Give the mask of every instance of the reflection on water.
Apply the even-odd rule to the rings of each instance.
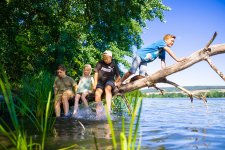
[[[99,112],[100,116],[96,117],[95,108],[96,108],[96,104],[95,103],[88,106],[91,108],[85,109],[86,108],[79,109],[76,115],[69,118],[65,118],[61,117],[56,119],[55,128],[55,135],[54,137],[50,136],[47,138],[48,140],[46,144],[47,145],[47,149],[55,149],[67,147],[76,144],[80,146],[73,148],[74,149],[83,149],[81,148],[90,149],[96,149],[96,145],[99,149],[113,149],[112,143],[111,140],[111,134],[104,107],[102,105],[102,110],[103,111]],[[117,124],[117,120],[121,121],[121,117],[114,114],[111,114],[111,118],[113,122]],[[116,129],[119,129],[116,136],[119,136],[121,126],[119,127],[115,126]],[[94,139],[98,140],[97,141],[97,146],[95,143]]]
[[[71,145],[76,144],[80,146],[79,148],[94,149],[95,149],[96,146],[94,140],[94,135],[97,140],[97,145],[100,149],[103,148],[108,148],[112,149],[111,143],[110,130],[109,125],[106,120],[96,121],[77,120],[73,118],[61,118],[57,120],[55,125],[56,133],[55,137],[48,137],[48,149],[53,149],[66,147]],[[82,125],[79,123],[81,121]],[[82,126],[83,124],[84,128]]]
[[[224,149],[225,145],[225,99],[208,99],[208,107],[207,109],[202,101],[196,100],[191,104],[189,99],[144,99],[140,123],[140,130],[139,132],[142,136],[141,149],[218,149]],[[76,144],[80,146],[73,149],[79,149],[83,148],[90,149],[96,149],[94,138],[94,134],[97,140],[97,145],[99,149],[113,149],[109,127],[107,120],[95,120],[91,111],[85,118],[80,117],[74,118],[60,118],[56,120],[55,129],[57,135],[48,137],[47,145],[48,149],[56,149],[65,147]],[[117,139],[119,143],[119,135],[121,131],[121,117],[114,114],[114,118],[113,122]],[[129,129],[129,116],[126,116],[125,122],[127,126],[127,132]],[[82,126],[78,121],[78,120],[83,124],[84,128]],[[82,109],[80,114],[83,114]]]

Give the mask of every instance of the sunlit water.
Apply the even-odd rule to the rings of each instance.
[[[144,99],[141,115],[139,135],[141,135],[141,150],[156,149],[209,149],[216,150],[225,148],[225,99],[208,99],[207,108],[201,100],[195,100],[192,104],[189,99],[176,99]],[[106,120],[97,120],[91,115],[83,117],[78,117],[79,123],[76,118],[61,118],[56,120],[55,129],[55,136],[51,136],[47,137],[47,144],[46,142],[47,149],[55,149],[64,148],[76,144],[78,146],[70,149],[79,149],[83,148],[88,149],[96,149],[96,145],[93,138],[96,137],[97,145],[98,149],[113,149],[109,126]],[[118,144],[119,142],[119,135],[121,131],[121,117],[115,114],[113,115],[114,123],[114,127]],[[126,117],[127,132],[129,129],[129,116]]]

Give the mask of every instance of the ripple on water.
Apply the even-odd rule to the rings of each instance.
[[[141,115],[139,128],[140,128],[139,132],[142,136],[141,147],[142,150],[157,149],[183,149],[187,150],[200,149],[208,149],[213,150],[224,149],[225,145],[225,99],[221,100],[213,99],[208,99],[208,107],[206,107],[202,101],[195,101],[191,104],[189,99],[144,99]],[[95,149],[95,146],[93,138],[95,136],[101,149],[113,149],[112,146],[111,135],[106,117],[101,120],[97,120],[95,112],[95,105],[91,105],[90,110],[80,109],[77,117],[67,118],[61,118],[57,120],[55,125],[57,136],[48,138],[49,143],[49,148],[55,149],[52,143],[59,147],[72,145],[75,143],[88,149],[92,148]],[[117,117],[117,114],[112,114],[113,123],[116,137],[119,138],[122,126],[121,117]],[[125,121],[127,134],[129,131],[129,123],[130,117],[126,115]],[[84,126],[84,128],[77,122],[80,121]],[[102,114],[105,114],[104,108]]]
[[[163,147],[167,149],[222,149],[225,145],[223,141],[225,141],[225,130],[224,126],[225,122],[225,111],[224,107],[225,105],[225,99],[221,101],[208,101],[208,107],[205,107],[202,101],[194,101],[193,105],[189,102],[181,99],[174,100],[171,103],[170,99],[154,99],[152,100],[144,100],[144,107],[142,110],[141,126],[142,138],[142,146],[152,148],[158,149],[159,147]]]

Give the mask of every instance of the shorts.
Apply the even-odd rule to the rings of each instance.
[[[73,97],[74,95],[73,91],[67,90],[62,93],[61,92],[56,94],[54,98],[54,101],[61,101],[62,100],[62,96],[68,96],[69,98],[69,99]]]
[[[112,87],[113,90],[115,88],[115,84],[114,81],[108,80],[110,81],[107,81],[104,83],[100,81],[98,81],[98,83],[96,87],[96,89],[99,88],[103,90],[104,92],[104,88],[108,85]]]
[[[132,65],[129,71],[130,72],[133,74],[135,74],[138,68],[139,68],[139,75],[146,76],[147,72],[147,62],[142,62],[141,58],[137,55],[136,54],[133,58]]]
[[[62,94],[56,94],[54,98],[54,101],[61,101],[62,97]]]

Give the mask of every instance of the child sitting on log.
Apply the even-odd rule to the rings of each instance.
[[[73,116],[75,116],[78,110],[79,103],[80,97],[86,108],[88,107],[88,102],[86,98],[87,95],[92,92],[93,84],[94,84],[94,80],[92,76],[91,75],[92,68],[90,64],[86,64],[84,67],[83,71],[83,75],[80,79],[77,87],[77,91],[75,97],[74,107]]]

